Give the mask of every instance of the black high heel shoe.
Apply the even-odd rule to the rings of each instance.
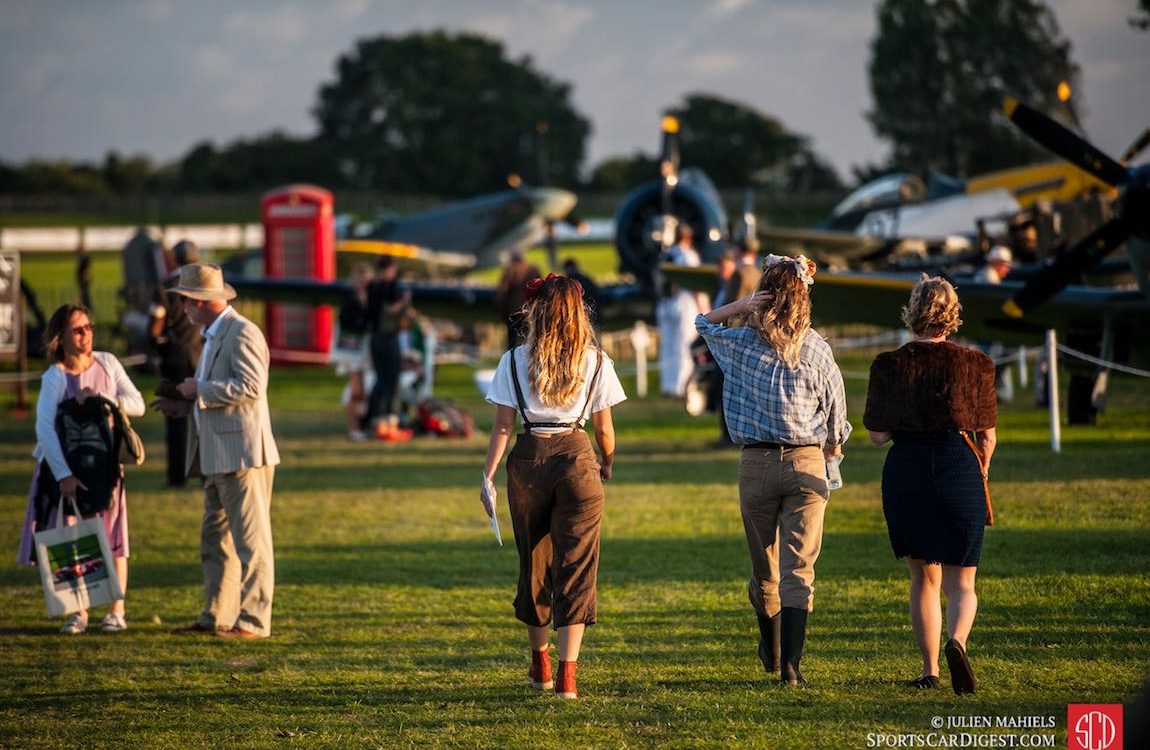
[[[952,688],[957,695],[974,694],[976,686],[976,679],[970,661],[964,648],[957,640],[952,638],[945,643],[944,651],[951,677]]]

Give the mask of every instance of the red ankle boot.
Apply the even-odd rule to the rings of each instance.
[[[578,698],[575,676],[578,666],[576,661],[560,661],[557,678],[555,685],[555,691],[558,697],[566,699],[574,699]]]
[[[548,649],[545,649],[540,651],[532,650],[532,661],[528,676],[528,682],[531,687],[535,689],[542,690],[550,689],[555,685],[551,675],[551,666]]]

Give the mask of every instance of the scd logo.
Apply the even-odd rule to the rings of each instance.
[[[1120,750],[1123,746],[1123,706],[1119,704],[1069,704],[1068,709],[1068,750]]]

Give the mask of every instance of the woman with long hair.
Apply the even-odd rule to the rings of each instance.
[[[490,513],[494,513],[494,476],[519,416],[524,425],[507,460],[507,495],[520,563],[514,615],[527,626],[531,655],[528,682],[535,690],[553,688],[561,698],[577,698],[575,674],[585,627],[597,622],[597,577],[601,522],[605,498],[602,482],[612,477],[615,444],[611,407],[626,398],[611,361],[596,344],[579,282],[551,274],[527,283],[523,316],[526,327],[526,343],[503,354],[486,398],[496,407],[483,476],[482,500]],[[551,625],[557,630],[559,666],[555,681],[552,677],[549,649]],[[592,421],[599,454],[598,461],[583,426],[588,416]]]
[[[942,625],[940,593],[947,595],[946,624],[949,637],[944,649],[954,693],[974,693],[977,683],[965,648],[978,605],[974,583],[986,525],[993,523],[987,481],[990,462],[996,446],[997,407],[994,362],[983,352],[946,341],[961,326],[961,304],[954,288],[946,279],[924,275],[912,291],[901,317],[914,339],[897,350],[878,355],[871,366],[864,420],[871,441],[877,446],[893,441],[884,464],[882,479],[883,510],[894,555],[907,558],[911,625],[922,660],[922,672],[911,684],[920,689],[939,688],[939,647]]]
[[[113,403],[126,416],[141,416],[145,409],[143,397],[131,381],[117,358],[111,353],[93,350],[93,329],[89,309],[79,305],[63,305],[49,319],[45,335],[45,350],[52,363],[43,374],[37,402],[35,468],[18,558],[19,563],[35,564],[34,532],[57,526],[56,507],[44,511],[49,502],[43,489],[50,482],[60,497],[64,499],[66,512],[76,500],[79,492],[87,488],[68,465],[56,428],[57,410],[62,401],[75,398],[81,404],[89,398],[102,397]],[[103,520],[121,588],[126,592],[129,545],[126,499],[122,466],[107,509],[93,514]],[[127,628],[124,599],[113,601],[100,627],[103,632],[120,632]],[[71,635],[81,634],[88,628],[88,612],[82,609],[68,617],[60,632]],[[75,516],[69,516],[67,523],[75,523]]]
[[[811,330],[809,286],[814,282],[815,264],[806,259],[767,255],[756,292],[696,318],[696,329],[704,338],[724,375],[723,400],[727,426],[733,442],[742,446],[739,468],[739,500],[751,561],[748,595],[759,625],[758,655],[767,674],[779,674],[782,684],[801,686],[807,684],[800,670],[809,610],[813,607],[814,566],[821,549],[823,520],[829,489],[825,462],[841,459],[841,447],[850,435],[842,377],[826,339]]]

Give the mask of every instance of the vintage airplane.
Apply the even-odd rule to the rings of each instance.
[[[1004,106],[1008,117],[1027,135],[1087,173],[1107,189],[1119,189],[1114,216],[1049,265],[1022,281],[1009,279],[999,284],[978,283],[967,277],[954,277],[964,307],[961,334],[966,338],[1038,345],[1049,328],[1090,343],[1105,360],[1131,360],[1141,363],[1150,360],[1150,328],[1144,324],[1150,314],[1150,165],[1126,167],[1150,142],[1150,128],[1141,135],[1117,162],[1054,120],[1010,98]],[[914,274],[849,271],[820,273],[812,290],[814,313],[820,324],[865,323],[888,327],[899,327],[899,312],[918,277]],[[1084,286],[1073,282],[1123,244],[1139,288]],[[686,288],[709,289],[714,284],[712,275],[697,270],[666,267],[663,273]]]
[[[435,260],[437,255],[461,260],[453,265],[461,271],[499,266],[512,249],[524,249],[543,238],[547,224],[564,220],[578,201],[574,194],[563,189],[521,186],[517,177],[511,176],[511,189],[448,204],[410,216],[382,221],[366,232],[342,239],[337,244],[337,253],[344,256],[361,255],[390,255],[407,258],[420,248],[432,250],[431,254],[423,254],[428,261]]]
[[[948,261],[969,252],[976,223],[981,220],[991,235],[1005,233],[1007,219],[1040,201],[1066,201],[1094,189],[1107,190],[1105,183],[1067,162],[1051,162],[980,175],[965,181],[939,175],[932,177],[929,189],[919,177],[901,172],[881,177],[856,189],[834,208],[829,217],[810,229],[760,227],[757,233],[760,241],[785,252],[802,252],[827,266],[877,268],[913,264],[922,261]]]

